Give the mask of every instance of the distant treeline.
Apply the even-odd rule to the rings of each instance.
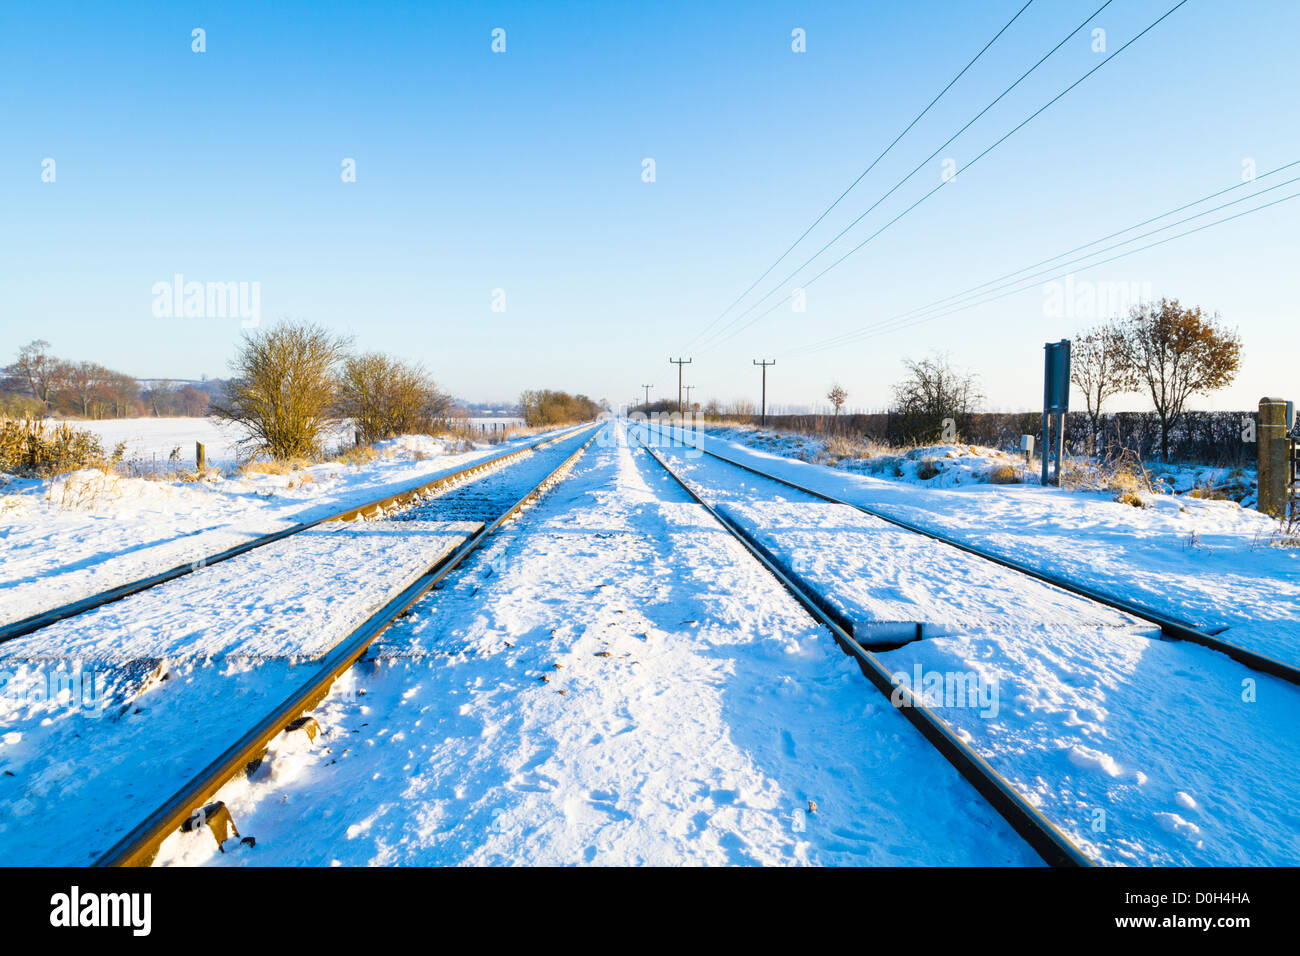
[[[593,420],[602,410],[602,406],[584,395],[571,395],[567,392],[545,389],[524,391],[519,398],[520,415],[529,427],[559,425]]]
[[[1253,441],[1258,413],[1253,411],[1186,411],[1170,430],[1170,461],[1228,467],[1254,465],[1258,451]],[[1094,442],[1092,421],[1086,412],[1070,412],[1066,417],[1065,441],[1068,453],[1113,455],[1121,450],[1135,452],[1144,460],[1158,460],[1160,453],[1160,420],[1154,412],[1120,412],[1101,415],[1098,442]],[[907,417],[889,412],[858,414],[811,414],[767,415],[769,428],[814,434],[854,437],[886,444],[908,444],[901,436]],[[1001,413],[977,412],[966,415],[958,430],[958,441],[1008,450],[1019,449],[1021,434],[1041,435],[1041,413]],[[712,420],[757,425],[760,419],[755,415],[718,414]]]
[[[199,417],[208,414],[209,403],[222,395],[223,382],[215,380],[194,383],[157,380],[142,383],[133,377],[90,361],[65,359],[54,354],[48,342],[36,339],[18,351],[14,362],[0,370],[0,414],[14,418],[57,416],[91,419],[182,416]]]

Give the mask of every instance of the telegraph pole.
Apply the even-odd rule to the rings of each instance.
[[[768,361],[764,360],[754,360],[752,364],[762,367],[762,401],[761,424],[766,425],[766,368],[775,364],[775,360]]]
[[[654,386],[651,384],[643,384],[641,387],[645,389],[645,406],[648,411],[649,401],[649,390]]]
[[[678,412],[680,417],[683,413],[682,398],[683,383],[682,385],[682,366],[685,364],[691,364],[692,359],[673,359],[670,357],[669,362],[678,366],[679,380]]]
[[[683,386],[686,392],[686,403],[688,407],[691,406],[691,401],[690,394],[692,389],[697,386],[692,385]]]

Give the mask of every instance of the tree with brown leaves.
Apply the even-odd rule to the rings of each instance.
[[[1182,415],[1188,398],[1195,394],[1205,394],[1228,385],[1239,371],[1242,345],[1238,334],[1220,324],[1218,315],[1207,316],[1200,307],[1182,307],[1177,299],[1162,299],[1157,302],[1134,307],[1122,330],[1126,357],[1140,385],[1148,390],[1160,422],[1162,460],[1168,461],[1170,431]]]

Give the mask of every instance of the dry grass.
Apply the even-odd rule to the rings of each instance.
[[[359,466],[374,460],[378,455],[377,450],[371,445],[360,444],[351,446],[341,450],[333,456],[332,460],[341,463],[353,466]]]
[[[1010,464],[1002,464],[992,468],[989,474],[989,483],[997,485],[1019,484],[1023,482],[1021,471],[1018,467]]]
[[[813,458],[818,463],[837,463],[844,460],[853,460],[874,459],[887,453],[885,449],[872,441],[841,436],[831,436],[823,440],[821,449]]]
[[[314,463],[308,459],[301,457],[285,459],[270,459],[249,461],[238,470],[241,476],[260,474],[287,475],[305,468]]]
[[[110,468],[120,459],[124,445],[119,445],[114,452],[114,457],[106,457],[99,438],[89,431],[77,429],[66,423],[50,424],[35,418],[16,419],[0,417],[0,471],[28,477],[50,477],[85,468]]]
[[[1226,488],[1208,485],[1198,485],[1187,492],[1187,496],[1195,499],[1214,500],[1235,500]]]
[[[120,477],[110,470],[96,468],[81,470],[63,475],[51,483],[45,495],[46,500],[63,510],[72,511],[88,511],[100,509],[118,501],[122,494]]]

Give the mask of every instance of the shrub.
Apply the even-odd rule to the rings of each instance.
[[[601,410],[599,405],[584,395],[570,395],[566,392],[549,390],[534,391],[530,390],[522,393],[519,402],[525,423],[531,427],[559,425],[594,420]]]
[[[945,355],[936,355],[919,361],[905,360],[906,377],[894,386],[894,400],[890,416],[890,440],[896,443],[932,442],[943,439],[946,421],[951,421],[958,433],[967,433],[976,406],[982,399],[975,376],[953,367]]]
[[[917,473],[918,480],[928,480],[937,476],[941,473],[934,459],[924,459],[918,468]]]
[[[278,460],[319,454],[335,395],[333,374],[347,341],[309,323],[282,323],[272,328],[247,335],[231,365],[234,375],[226,390],[226,398],[212,406],[214,416],[243,425],[251,434],[240,443],[247,443]]]
[[[451,403],[450,397],[440,391],[424,368],[376,352],[346,358],[336,384],[336,410],[342,416],[352,420],[360,445],[405,434],[433,432],[435,424],[444,420]]]
[[[1004,464],[993,467],[990,472],[989,479],[990,483],[999,485],[1018,484],[1022,482],[1021,472],[1016,466],[1008,464]]]
[[[31,477],[46,477],[85,468],[109,466],[116,463],[116,459],[106,459],[99,437],[90,432],[74,428],[66,423],[51,425],[33,417],[20,420],[5,418],[0,420],[0,471]],[[120,458],[122,446],[118,446],[115,455]]]

